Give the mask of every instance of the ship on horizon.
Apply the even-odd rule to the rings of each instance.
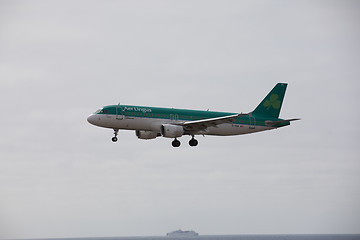
[[[182,231],[180,228],[179,230],[173,231],[166,234],[166,236],[171,237],[195,237],[199,236],[199,234],[192,230],[188,231]]]

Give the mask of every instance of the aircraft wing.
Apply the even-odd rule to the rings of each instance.
[[[235,118],[243,116],[247,116],[249,114],[244,114],[240,113],[242,114],[237,114],[220,117],[215,118],[205,119],[193,121],[188,121],[181,124],[184,128],[185,130],[190,131],[199,131],[204,130],[209,127],[217,127],[217,125],[225,123],[232,123]]]

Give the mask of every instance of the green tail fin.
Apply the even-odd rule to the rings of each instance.
[[[278,83],[262,101],[256,108],[252,113],[255,115],[270,117],[274,118],[278,118],[279,116],[285,93],[287,87],[287,83]]]

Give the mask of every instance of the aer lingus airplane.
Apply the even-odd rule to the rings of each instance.
[[[249,113],[237,113],[206,111],[141,106],[123,105],[114,105],[106,106],[98,110],[87,118],[88,122],[99,127],[110,128],[114,130],[114,136],[111,141],[116,142],[119,129],[131,130],[135,130],[136,136],[140,139],[153,139],[160,136],[173,139],[172,144],[173,147],[180,147],[180,142],[177,138],[186,135],[192,136],[189,142],[189,146],[197,146],[198,142],[194,137],[197,135],[212,135],[225,136],[245,134],[274,129],[290,125],[290,122],[298,119],[288,119],[286,120],[278,118],[284,97],[287,85],[286,83],[278,83],[255,109]]]

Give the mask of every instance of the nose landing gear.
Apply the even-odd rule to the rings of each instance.
[[[112,139],[113,142],[116,142],[118,140],[117,137],[119,129],[114,129],[114,135],[115,135]]]

